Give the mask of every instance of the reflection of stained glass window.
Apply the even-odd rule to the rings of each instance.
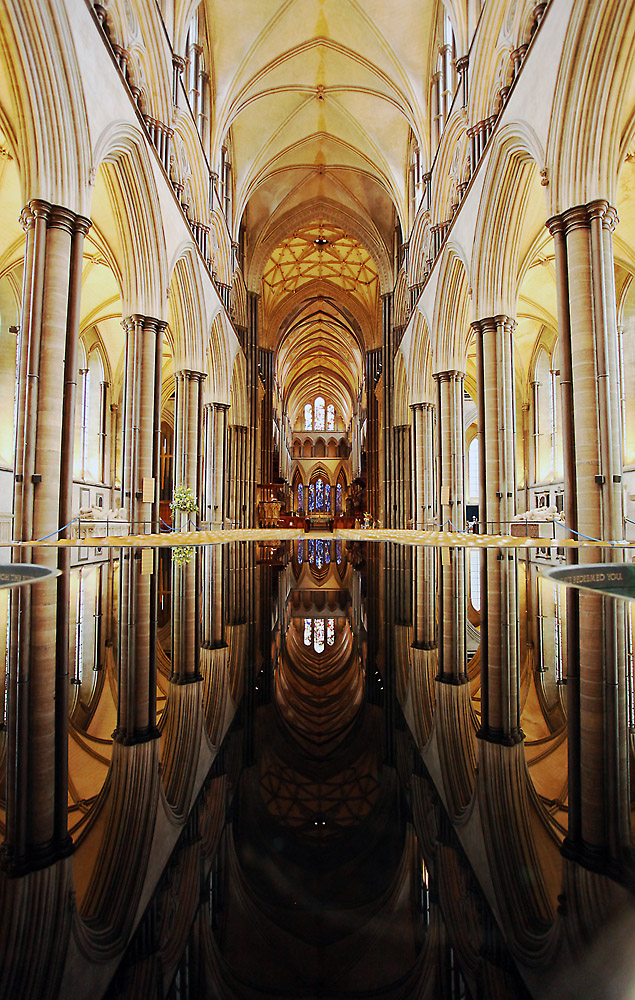
[[[314,563],[315,555],[315,539],[309,539],[308,544],[308,554],[309,562],[311,565]]]
[[[324,619],[316,619],[313,624],[314,626],[314,638],[313,643],[315,652],[320,654],[324,651],[325,645],[325,623]]]
[[[298,543],[298,554],[297,556],[299,565],[303,562],[304,550],[304,540],[300,540]]]
[[[331,558],[331,541],[325,543],[324,550],[324,559],[327,566],[330,562]]]
[[[325,483],[324,490],[324,510],[330,513],[331,507],[331,488],[329,483]]]
[[[312,630],[312,620],[309,618],[304,618],[304,646],[311,646]]]
[[[327,619],[326,630],[326,640],[328,645],[330,646],[334,645],[335,639],[335,623],[333,618]]]
[[[336,560],[337,564],[341,564],[342,554],[342,542],[337,540],[335,544],[336,546]]]
[[[297,489],[298,511],[303,513],[304,509],[304,505],[303,484],[299,482]]]
[[[315,505],[315,492],[314,485],[310,483],[308,490],[308,509],[309,513],[313,512]]]
[[[313,409],[310,403],[306,403],[304,410],[304,430],[312,430],[313,414]]]
[[[333,404],[330,404],[327,406],[326,429],[331,431],[335,429],[335,409]]]
[[[319,570],[322,568],[324,561],[324,542],[321,538],[316,541],[316,553],[315,564],[317,569]]]
[[[319,396],[315,399],[314,410],[315,415],[314,426],[315,430],[325,430],[325,400]]]
[[[324,511],[324,486],[323,482],[321,478],[316,481],[315,488],[315,507],[316,511]]]
[[[336,488],[336,493],[335,508],[337,513],[342,513],[342,485],[338,481]]]

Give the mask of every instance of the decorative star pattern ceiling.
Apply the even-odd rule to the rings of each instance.
[[[318,224],[297,230],[275,249],[265,267],[263,275],[263,294],[265,311],[269,310],[283,298],[316,280],[328,281],[343,291],[356,297],[369,311],[371,315],[375,313],[378,291],[378,277],[376,268],[368,251],[354,238],[335,226],[326,224]]]

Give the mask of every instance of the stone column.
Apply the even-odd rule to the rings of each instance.
[[[122,505],[128,510],[133,532],[137,533],[158,528],[158,481],[160,430],[160,383],[164,321],[134,314],[123,322],[126,335],[122,484]],[[156,725],[156,643],[157,621],[156,552],[152,553],[150,567],[142,549],[122,549],[120,564],[119,659],[119,697],[117,725],[113,738],[127,745],[154,739],[159,735]]]
[[[55,534],[71,517],[73,393],[77,358],[83,239],[91,223],[66,209],[38,200],[30,202],[22,216],[26,238],[20,342],[14,501],[14,538],[25,541]],[[53,549],[15,550],[14,558],[65,571],[65,577],[38,585],[36,593],[25,587],[12,594],[7,725],[7,805],[3,865],[16,875],[47,866],[70,853],[71,843],[67,830],[68,650],[67,556]],[[58,636],[58,624],[66,635],[65,645]]]
[[[446,371],[434,375],[437,385],[438,398],[437,407],[437,446],[439,459],[438,506],[440,526],[447,530],[463,530],[465,526],[464,472],[463,386],[465,373],[456,371]]]
[[[603,199],[569,209],[546,223],[554,239],[558,299],[566,524],[572,529],[593,538],[615,539],[623,536],[621,422],[612,234],[616,219],[615,211]],[[630,840],[623,620],[612,600],[582,590],[567,602],[567,695],[569,726],[569,830],[564,852],[589,867],[602,871],[618,870],[623,848]],[[611,561],[622,556],[619,551],[587,548],[577,552],[578,562]]]
[[[394,508],[395,499],[394,466],[393,403],[394,375],[394,363],[395,353],[392,320],[392,293],[387,293],[382,296],[382,333],[383,337],[382,356],[383,389],[384,405],[383,452],[383,463],[381,497],[383,516],[384,527],[396,527],[396,520]]]
[[[477,400],[480,480],[479,507],[481,530],[496,534],[507,533],[515,511],[516,480],[513,339],[514,323],[508,317],[500,315],[479,320],[473,325],[476,341],[477,375]],[[481,642],[482,710],[480,738],[511,746],[523,739],[519,716],[517,565],[515,553],[489,548],[481,557]]]

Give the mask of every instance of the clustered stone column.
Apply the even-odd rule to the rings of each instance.
[[[435,504],[434,446],[435,416],[434,403],[424,402],[411,405],[412,417],[411,425],[412,449],[412,481],[413,527],[417,529],[426,529],[434,516]]]
[[[76,381],[83,243],[91,222],[62,207],[35,199],[23,210],[22,221],[26,234],[20,336],[14,500],[14,539],[24,541],[54,535],[71,520],[74,397]],[[18,875],[47,865],[71,852],[67,826],[68,664],[68,572],[55,580],[38,584],[35,593],[28,586],[12,593],[7,728],[6,831],[3,849],[4,866]],[[43,548],[31,550],[14,549],[14,561],[32,561],[52,569],[68,570],[68,552]],[[65,526],[61,537],[70,535]]]
[[[264,379],[265,389],[260,409],[260,417],[259,426],[261,430],[260,436],[261,440],[261,451],[260,464],[261,472],[260,479],[263,484],[270,484],[273,480],[273,453],[274,449],[273,432],[273,403],[275,362],[273,351],[260,349],[259,354],[259,376]]]
[[[162,340],[165,321],[136,314],[123,321],[126,330],[122,487],[122,506],[127,510],[133,532],[158,531],[160,524],[158,494],[160,447],[160,407]],[[113,736],[119,742],[129,745],[153,739],[159,735],[156,723],[157,566],[157,552],[137,548],[122,548],[120,563],[119,668],[119,694],[117,726]]]
[[[621,425],[613,247],[613,232],[617,219],[615,210],[603,199],[569,209],[546,223],[554,239],[558,308],[566,523],[573,533],[600,539],[619,539],[623,536]],[[569,736],[569,829],[564,851],[586,865],[603,870],[617,867],[625,845],[631,843],[628,778],[628,744],[625,697],[626,689],[623,620],[614,601],[584,590],[567,595],[567,693]],[[620,552],[590,548],[579,549],[574,561],[593,562],[620,558]]]
[[[222,523],[225,517],[225,484],[227,476],[226,464],[227,458],[227,417],[228,405],[223,403],[207,403],[204,408],[204,426],[205,454],[202,493],[203,510],[207,521],[215,524]]]
[[[379,404],[375,390],[375,386],[380,376],[381,370],[381,350],[368,351],[365,360],[365,378],[367,409],[366,462],[366,491],[367,509],[375,521],[380,519],[381,497],[380,481],[381,477]]]
[[[515,489],[516,475],[513,340],[514,322],[504,315],[475,321],[473,328],[476,340],[477,391],[477,413],[479,448],[479,513],[482,532],[507,533],[516,509]],[[517,575],[516,553],[488,548],[481,554],[481,653],[482,697],[481,738],[511,746],[523,739],[519,714]]]
[[[395,352],[392,313],[393,293],[387,293],[382,296],[382,333],[383,337],[382,356],[383,400],[383,460],[381,500],[382,519],[385,527],[395,527],[394,468],[393,411],[394,365]]]

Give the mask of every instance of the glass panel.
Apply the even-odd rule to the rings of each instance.
[[[307,403],[304,408],[304,430],[312,430],[313,409],[310,403]]]
[[[327,619],[326,634],[326,640],[328,645],[330,646],[334,645],[335,639],[335,623],[333,618]]]
[[[299,483],[297,488],[297,492],[298,512],[304,512],[304,506],[303,483]]]
[[[341,563],[342,555],[342,541],[336,541],[336,561],[338,565]]]
[[[324,509],[327,513],[331,511],[331,488],[329,483],[325,483],[324,488]]]
[[[316,554],[315,565],[318,570],[322,569],[324,562],[324,541],[321,539],[316,539]]]
[[[304,555],[304,540],[300,540],[298,543],[297,558],[299,564],[302,564]]]
[[[308,509],[309,513],[313,512],[315,508],[315,492],[314,485],[310,483],[308,490]]]
[[[326,429],[331,431],[335,429],[335,409],[333,404],[329,404],[327,407]]]
[[[304,618],[304,646],[311,646],[312,632],[312,620],[309,618]]]
[[[342,486],[339,482],[336,487],[336,497],[335,508],[337,513],[342,513]]]
[[[326,565],[330,564],[331,556],[331,542],[325,542],[324,549],[324,559]]]
[[[316,619],[314,622],[314,641],[313,643],[315,652],[320,654],[324,651],[325,645],[325,623],[324,619]]]
[[[324,511],[324,483],[320,477],[315,484],[315,507],[316,511]]]
[[[315,558],[315,539],[309,539],[308,546],[308,552],[309,564],[313,565]]]
[[[317,430],[325,430],[325,400],[319,396],[315,399],[314,410],[315,414],[314,429]]]

